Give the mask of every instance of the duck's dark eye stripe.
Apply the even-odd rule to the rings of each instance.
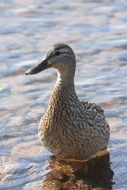
[[[61,52],[60,51],[56,51],[55,54],[57,56],[61,54]]]

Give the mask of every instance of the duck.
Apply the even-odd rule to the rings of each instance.
[[[43,146],[49,151],[61,159],[68,160],[88,160],[97,155],[105,154],[108,145],[110,134],[110,130],[108,122],[105,118],[104,111],[101,107],[90,101],[80,101],[76,93],[74,81],[75,72],[76,68],[76,57],[74,52],[72,48],[68,45],[64,43],[58,43],[51,46],[48,50],[44,59],[38,64],[29,69],[24,73],[27,75],[31,75],[36,74],[42,71],[47,69],[54,68],[57,70],[57,78],[56,83],[52,91],[48,106],[40,121],[38,131],[40,140]]]

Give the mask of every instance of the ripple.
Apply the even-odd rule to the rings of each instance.
[[[0,142],[0,177],[1,181],[0,185],[0,189],[4,190],[8,189],[12,190],[27,189],[43,189],[47,187],[54,189],[58,186],[67,189],[67,187],[77,189],[81,187],[88,189],[95,189],[95,183],[97,188],[110,189],[118,190],[126,189],[126,182],[127,174],[126,170],[127,160],[127,129],[126,125],[127,121],[127,68],[126,64],[127,58],[127,25],[126,0],[122,0],[122,3],[117,0],[78,1],[56,0],[55,1],[47,0],[42,1],[26,0],[21,1],[17,0],[11,1],[0,1],[0,13],[1,19],[0,26],[0,76],[1,80],[0,89]],[[110,157],[107,166],[110,175],[112,170],[114,174],[108,176],[107,184],[110,186],[105,186],[99,181],[94,181],[98,175],[101,180],[100,174],[90,177],[94,172],[84,177],[77,174],[73,178],[66,176],[55,168],[50,168],[51,164],[48,160],[51,154],[41,146],[38,136],[38,124],[41,116],[45,112],[54,83],[56,79],[56,71],[46,71],[35,76],[26,77],[24,73],[29,67],[41,61],[47,49],[50,45],[60,41],[70,44],[75,50],[77,58],[77,67],[75,79],[77,93],[80,99],[93,101],[100,105],[105,111],[106,117],[111,127],[111,134],[109,146]],[[113,181],[116,182],[112,184],[108,183]],[[102,169],[105,164],[102,162]]]

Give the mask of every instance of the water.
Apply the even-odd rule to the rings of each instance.
[[[109,0],[71,1],[31,0],[0,0],[0,87],[1,91],[0,96],[0,165],[0,190],[9,190],[58,189],[68,189],[76,186],[77,190],[80,185],[85,184],[82,189],[94,189],[96,183],[98,189],[126,190],[127,186],[127,115],[127,35],[127,0]],[[72,46],[77,56],[77,67],[75,79],[77,93],[80,99],[89,100],[93,101],[101,105],[105,110],[106,116],[111,128],[111,136],[108,151],[109,149],[110,159],[106,157],[106,167],[103,161],[99,171],[108,171],[103,179],[100,173],[93,175],[98,171],[93,169],[89,174],[95,176],[80,176],[76,175],[72,177],[61,177],[62,174],[53,169],[49,165],[50,153],[41,146],[37,133],[37,127],[41,116],[45,111],[51,91],[54,85],[56,78],[56,72],[53,70],[49,70],[35,76],[24,76],[26,69],[41,61],[47,48],[52,44],[58,42],[66,42]],[[52,185],[56,183],[61,188],[57,188]],[[96,180],[97,174],[100,178]]]

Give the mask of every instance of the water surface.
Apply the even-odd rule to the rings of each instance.
[[[98,185],[102,189],[127,190],[127,94],[127,4],[126,0],[109,0],[71,1],[31,0],[12,0],[0,1],[0,98],[0,181],[0,190],[23,190],[44,189],[45,180],[53,181],[51,179],[54,174],[54,170],[49,171],[46,169],[49,164],[49,159],[51,154],[42,147],[39,141],[37,129],[40,117],[44,112],[47,106],[51,91],[54,85],[56,78],[56,72],[52,70],[45,71],[35,76],[25,76],[24,73],[27,68],[41,61],[47,48],[52,44],[58,42],[65,42],[72,46],[76,54],[77,60],[77,67],[75,79],[77,93],[80,99],[93,101],[100,105],[104,108],[107,119],[111,127],[111,136],[109,146],[110,159],[107,167],[115,173],[106,180],[113,181],[112,187],[105,187]],[[83,188],[90,189],[94,189],[93,181],[89,181],[89,185]],[[59,181],[60,186],[65,181]],[[52,183],[49,189],[54,188]],[[88,184],[86,177],[84,183]],[[59,174],[55,171],[55,177]],[[99,184],[102,181],[101,176]]]

